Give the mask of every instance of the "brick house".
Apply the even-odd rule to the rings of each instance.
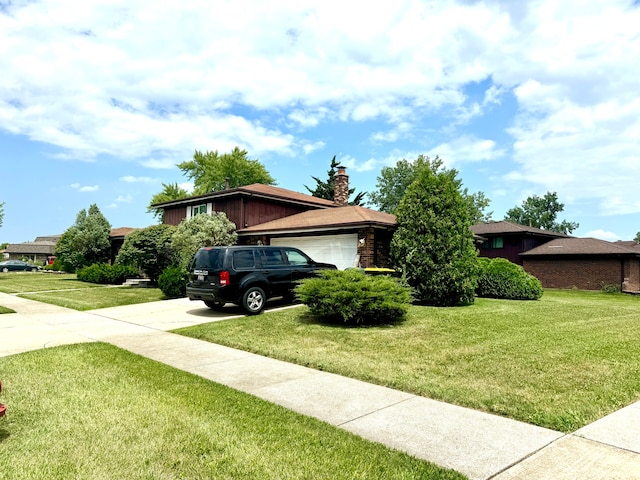
[[[184,220],[203,213],[222,212],[236,225],[240,244],[288,245],[300,248],[317,261],[336,264],[340,269],[353,266],[370,267],[387,267],[389,247],[396,223],[395,216],[362,207],[348,206],[349,183],[345,167],[338,167],[335,183],[335,202],[273,186],[256,184],[233,188],[156,204],[152,207],[163,209],[163,223],[177,225]]]
[[[476,236],[482,237],[485,240],[479,244],[479,256],[491,258],[505,258],[514,263],[522,265],[521,253],[529,251],[552,240],[560,238],[569,238],[565,234],[517,224],[507,221],[493,221],[474,225],[470,228]]]
[[[539,279],[545,288],[574,288],[592,290],[598,290],[607,285],[619,286],[623,292],[640,293],[640,246],[634,242],[610,242],[593,238],[576,238],[566,237],[552,240],[528,251],[520,254],[524,269]]]

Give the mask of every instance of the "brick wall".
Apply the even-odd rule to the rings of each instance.
[[[600,258],[550,259],[530,259],[525,257],[523,266],[526,271],[539,279],[544,288],[574,288],[590,290],[600,290],[604,284],[611,284],[621,286],[624,278],[623,264],[619,258]]]

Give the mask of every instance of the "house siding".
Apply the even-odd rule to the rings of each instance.
[[[624,262],[618,258],[590,258],[582,257],[572,259],[524,258],[523,266],[526,271],[539,279],[544,288],[573,288],[589,290],[600,290],[605,285],[616,285],[621,286],[624,279]],[[629,277],[635,274],[636,292],[638,289],[638,281],[637,260],[635,273],[631,273],[632,265],[628,265]]]
[[[164,223],[172,225],[178,225],[186,218],[188,209],[196,205],[207,204],[207,210],[214,212],[223,212],[231,222],[235,224],[237,229],[245,228],[299,213],[312,209],[313,207],[304,206],[288,205],[267,200],[242,197],[238,198],[225,199],[196,201],[192,204],[166,208],[164,215]]]
[[[498,237],[502,237],[503,241],[503,248],[486,248],[483,243],[479,248],[479,256],[490,258],[504,258],[519,265],[524,265],[520,253],[528,251],[551,240],[551,238],[534,238],[529,236],[482,234],[485,238],[489,239],[487,243],[490,244],[492,240]]]

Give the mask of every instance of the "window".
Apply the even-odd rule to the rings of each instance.
[[[294,250],[285,250],[288,261],[290,265],[308,265],[309,263],[308,259],[299,252]]]
[[[502,249],[504,246],[503,241],[503,237],[495,237],[490,239],[489,239],[483,243],[482,247],[486,249]]]
[[[254,268],[254,256],[252,250],[239,250],[233,252],[233,264],[236,269],[250,268]]]
[[[199,214],[208,212],[207,211],[207,207],[206,204],[204,204],[202,205],[193,206],[192,208],[191,215],[191,217],[193,217]]]
[[[265,249],[260,251],[262,262],[263,267],[274,266],[283,266],[285,263],[280,250],[269,249]]]

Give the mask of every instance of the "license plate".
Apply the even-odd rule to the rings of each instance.
[[[204,281],[205,279],[205,275],[198,275],[198,277],[197,277],[199,281]]]

